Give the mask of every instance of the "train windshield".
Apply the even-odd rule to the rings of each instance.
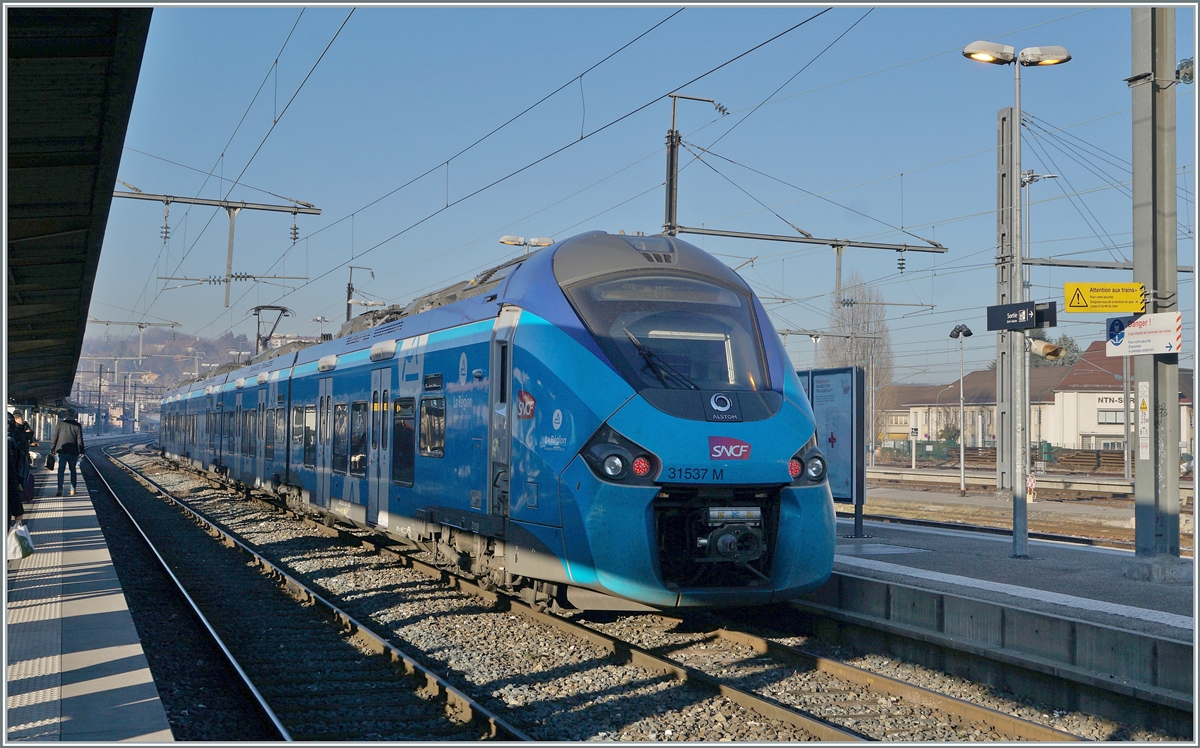
[[[634,389],[768,390],[762,347],[748,296],[714,283],[682,276],[628,276],[583,283],[567,290],[573,304],[599,344]]]

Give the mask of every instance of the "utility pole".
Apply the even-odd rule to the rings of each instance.
[[[225,307],[229,307],[229,290],[231,281],[234,280],[232,270],[235,222],[238,214],[245,209],[292,213],[293,217],[299,214],[321,215],[321,211],[310,204],[297,201],[292,206],[266,204],[248,203],[241,201],[215,200],[198,198],[187,198],[138,192],[114,191],[112,196],[133,199],[150,200],[164,203],[164,222],[166,211],[172,202],[176,203],[213,206],[225,208],[229,218],[227,265],[224,281],[225,287]],[[298,237],[298,232],[293,218],[292,237],[293,243]],[[199,280],[206,283],[205,279],[180,278],[159,278],[171,280]],[[167,232],[164,225],[164,241]]]
[[[104,324],[106,327],[106,342],[107,340],[107,325],[137,326],[139,330],[139,339],[138,360],[140,365],[142,357],[144,330],[147,327],[167,327],[172,328],[172,338],[174,338],[174,328],[182,326],[176,322],[154,323],[101,320],[89,317],[88,323]]]
[[[1175,12],[1173,8],[1134,7],[1132,11],[1132,76],[1127,80],[1132,97],[1133,216],[1133,280],[1143,284],[1148,293],[1146,314],[1179,311],[1177,275],[1176,130]],[[1138,452],[1134,476],[1136,557],[1122,563],[1124,576],[1155,581],[1191,581],[1191,566],[1180,562],[1178,353],[1136,356],[1133,365],[1135,411],[1138,422]]]
[[[680,233],[748,239],[828,245],[834,249],[836,261],[835,298],[841,298],[841,279],[842,253],[846,247],[858,247],[891,250],[899,253],[898,266],[903,273],[905,251],[945,253],[947,248],[933,241],[920,237],[928,246],[866,242],[838,239],[824,239],[818,238],[794,225],[791,227],[803,236],[762,234],[680,226],[677,220],[679,148],[682,142],[676,126],[676,106],[678,98],[711,103],[723,115],[729,112],[712,99],[675,94],[669,94],[672,100],[672,117],[666,140],[667,148],[666,200],[663,233],[669,236],[675,236]]]

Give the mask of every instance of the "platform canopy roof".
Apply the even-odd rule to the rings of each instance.
[[[71,390],[81,350],[96,273],[151,18],[151,8],[53,7],[10,7],[6,7],[7,63],[6,285],[7,397],[13,403],[51,405],[63,403]]]

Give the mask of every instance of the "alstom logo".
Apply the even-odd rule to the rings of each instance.
[[[728,437],[716,437],[710,436],[708,439],[710,455],[710,460],[748,460],[751,453],[751,445],[743,441]]]

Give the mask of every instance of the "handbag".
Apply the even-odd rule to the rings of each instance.
[[[52,452],[48,453],[45,461],[45,468],[48,470],[53,470],[55,466],[55,454]]]
[[[7,542],[7,558],[11,561],[23,559],[36,551],[27,526],[22,522],[18,522],[9,532]]]

